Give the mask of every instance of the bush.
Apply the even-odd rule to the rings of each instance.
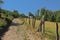
[[[5,20],[7,23],[8,26],[12,21],[13,19],[13,16],[9,16],[5,18]]]
[[[60,22],[60,17],[56,17],[56,22]]]
[[[5,20],[1,19],[0,20],[0,29],[4,26],[8,25],[7,24]]]
[[[13,20],[13,16],[10,16],[10,14],[7,18],[12,21]]]

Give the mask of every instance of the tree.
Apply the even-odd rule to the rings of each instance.
[[[15,10],[13,11],[14,15],[13,13],[14,18],[16,18],[20,16],[18,12],[18,10]]]
[[[45,15],[45,21],[48,21],[48,17],[49,17],[47,13]]]
[[[45,15],[46,10],[47,9],[43,8],[41,10],[41,15]]]
[[[35,16],[30,12],[29,12],[29,16]]]
[[[26,18],[27,16],[26,15],[22,13],[23,14],[20,14],[21,19],[22,18]]]
[[[55,10],[56,21],[59,22],[60,22],[60,10],[56,11]]]
[[[60,17],[56,17],[56,21],[59,22],[60,22]]]
[[[36,19],[40,19],[40,11],[39,8],[35,14]]]
[[[56,19],[54,15],[52,15],[51,20],[53,23],[54,21],[55,23]]]

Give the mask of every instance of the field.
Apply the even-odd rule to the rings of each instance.
[[[54,22],[45,21],[45,36],[52,40],[55,40],[56,38],[56,23]],[[40,22],[40,20],[36,20],[34,31],[36,31],[38,29]],[[30,19],[30,24],[31,25],[29,25],[32,31],[33,31],[32,24],[32,19]],[[59,32],[59,37],[60,35],[60,23],[58,23],[59,29],[58,28]],[[29,19],[26,19],[25,17],[25,21],[27,25],[29,21]],[[27,20],[27,21],[26,22],[26,20]]]

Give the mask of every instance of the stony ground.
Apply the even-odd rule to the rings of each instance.
[[[12,24],[9,29],[2,38],[2,40],[41,40],[40,35],[37,34],[39,33],[33,34],[28,28],[27,30],[27,26],[24,24],[22,23],[24,22],[19,19],[14,19]]]

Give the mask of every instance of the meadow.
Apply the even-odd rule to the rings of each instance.
[[[49,38],[51,40],[55,40],[56,38],[56,23],[54,22],[45,21],[45,37]],[[25,18],[26,25],[27,23],[29,27],[30,26],[31,30],[34,31],[32,30],[37,31],[38,27],[39,29],[40,20],[36,20],[35,24],[35,28],[32,27],[32,19],[30,19],[30,25],[29,24],[29,19],[27,19]],[[58,23],[59,30],[58,28],[59,32],[59,37],[60,35],[60,23]]]

